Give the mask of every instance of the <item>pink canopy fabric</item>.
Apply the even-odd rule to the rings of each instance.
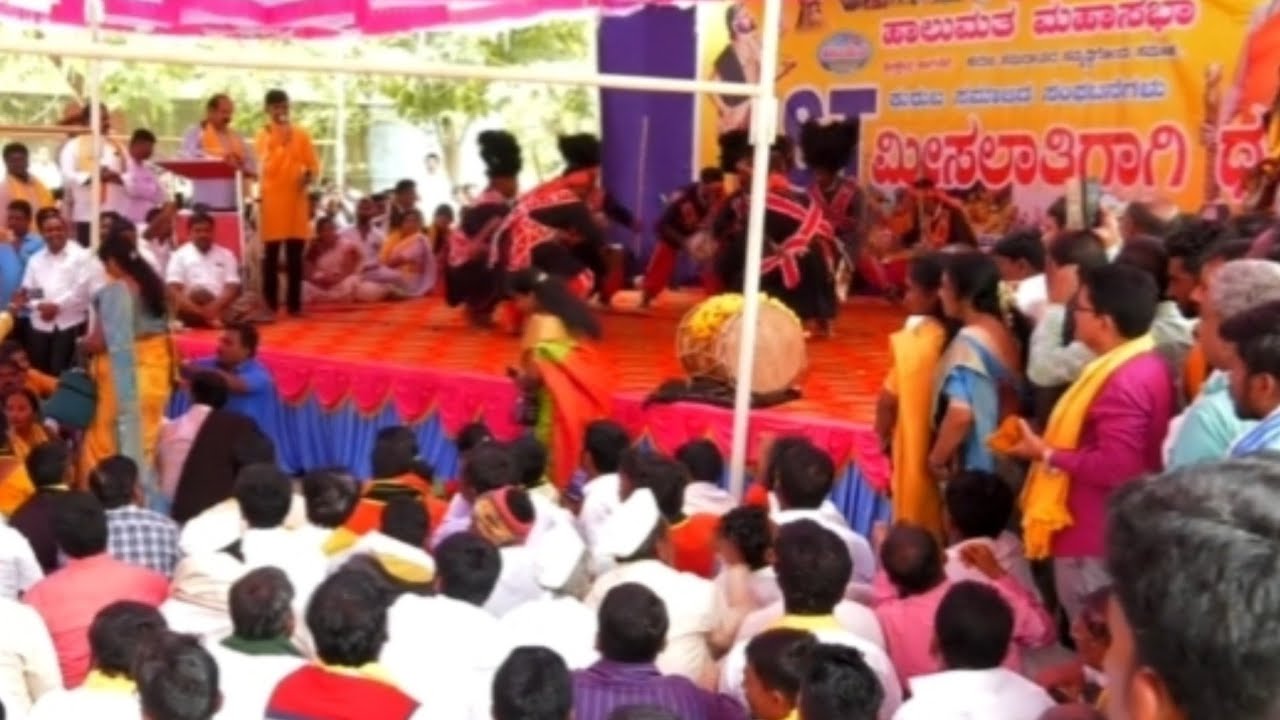
[[[105,28],[183,35],[289,36],[378,35],[491,23],[523,23],[556,15],[630,12],[646,5],[686,5],[693,0],[176,0],[103,0]],[[85,0],[0,0],[0,16],[20,21],[78,26],[86,25]]]

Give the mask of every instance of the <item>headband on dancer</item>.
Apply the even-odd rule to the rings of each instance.
[[[481,132],[477,140],[481,158],[487,169],[487,175],[492,178],[499,177],[517,177],[523,167],[521,146],[511,133],[501,130],[490,130]]]
[[[559,150],[565,163],[564,173],[568,174],[583,170],[590,170],[598,168],[601,163],[601,145],[597,136],[587,133],[565,136],[561,136],[558,140]]]
[[[807,167],[837,173],[849,165],[858,142],[859,134],[859,126],[856,121],[844,120],[822,124],[813,119],[803,124],[800,135],[800,148],[804,162]]]

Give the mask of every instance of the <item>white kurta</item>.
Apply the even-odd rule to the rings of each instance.
[[[1036,720],[1055,703],[1042,687],[1014,672],[1003,668],[986,670],[967,670],[949,671],[913,678],[910,683],[912,696],[894,716],[894,720],[966,720],[971,717],[986,720]]]
[[[45,576],[37,561],[30,543],[24,535],[0,520],[0,598],[9,599],[17,599],[20,593],[24,592]]]
[[[542,598],[526,603],[510,611],[500,619],[501,633],[513,647],[528,646],[544,646],[558,653],[571,670],[585,669],[599,659],[599,655],[595,647],[597,628],[597,614],[580,601],[571,597]]]
[[[500,547],[501,570],[495,586],[483,608],[496,617],[501,617],[522,604],[544,597],[544,591],[537,581],[537,566],[534,553],[530,548],[523,546]]]
[[[56,652],[49,634],[40,615],[31,607],[6,598],[0,598],[0,639],[0,699],[9,720],[25,718],[32,704],[51,691],[60,690],[63,682]]]
[[[93,720],[141,720],[141,706],[136,693],[111,690],[91,689],[82,686],[72,690],[58,690],[44,695],[35,705],[28,716],[28,720],[68,720],[72,718],[93,718]]]
[[[873,644],[883,650],[888,650],[883,630],[873,611],[869,607],[850,600],[843,600],[835,608],[833,614],[837,622],[844,630]],[[785,607],[781,599],[748,615],[739,627],[736,641],[746,641],[770,628],[779,620],[785,616]]]
[[[277,684],[287,675],[302,667],[307,662],[303,658],[283,655],[248,655],[223,646],[220,642],[210,642],[205,645],[219,667],[219,687],[224,701],[214,720],[239,720],[265,717],[266,706]]]
[[[834,533],[845,543],[853,564],[853,573],[851,584],[870,585],[875,577],[877,565],[874,553],[868,540],[854,532],[849,526],[847,522],[829,502],[824,502],[823,506],[816,509],[779,509],[772,513],[773,520],[779,526],[799,520],[812,520]]]

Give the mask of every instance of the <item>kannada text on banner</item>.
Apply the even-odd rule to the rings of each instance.
[[[1038,210],[1049,203],[1072,177],[1092,177],[1124,199],[1168,197],[1190,211],[1212,201],[1240,202],[1247,177],[1262,157],[1263,115],[1275,102],[1280,81],[1280,0],[1132,0],[1106,1],[1016,0],[905,2],[890,0],[801,0],[785,3],[778,81],[784,131],[794,139],[805,119],[861,115],[860,177],[881,188],[901,187],[924,175],[964,198],[1002,196],[1004,209]],[[736,0],[699,9],[700,61],[704,77],[754,82],[759,74],[760,0]],[[748,125],[752,105],[742,99],[704,97],[699,106],[699,161],[715,163],[717,134]]]

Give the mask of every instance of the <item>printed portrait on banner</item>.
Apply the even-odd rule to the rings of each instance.
[[[1172,200],[1189,212],[1217,202],[1237,206],[1267,202],[1263,191],[1280,183],[1280,0],[933,0],[812,0],[784,4],[779,68],[780,129],[794,138],[809,118],[859,117],[862,130],[856,168],[849,169],[891,206],[899,190],[927,177],[962,204],[980,234],[997,236],[1014,222],[1031,222],[1075,178],[1092,178],[1121,200]],[[758,58],[760,0],[734,2],[699,4],[700,62],[706,77],[733,65],[721,57],[738,37],[725,23],[748,16]],[[727,121],[718,99],[700,100],[698,142],[701,164],[714,161],[717,134],[730,127],[746,127],[749,109]]]

